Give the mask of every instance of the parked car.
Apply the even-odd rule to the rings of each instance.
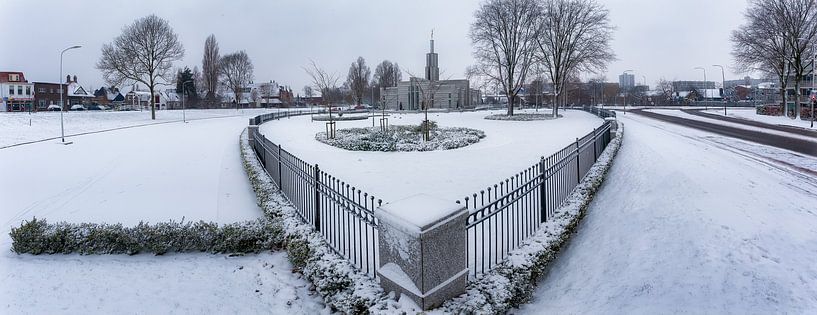
[[[48,111],[60,111],[61,109],[59,105],[53,104],[51,106],[50,104],[47,108]]]
[[[107,110],[108,108],[104,105],[94,104],[96,105],[90,105],[88,108],[88,110]]]
[[[83,106],[85,105],[77,104],[76,105],[72,105],[70,108],[71,111],[83,111],[87,109]]]

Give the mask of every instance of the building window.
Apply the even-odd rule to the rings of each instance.
[[[44,88],[39,88],[38,91],[40,93],[46,93],[46,89]]]
[[[14,87],[15,86],[11,85],[9,87],[9,95],[14,95]]]
[[[19,95],[23,95],[23,86],[17,86],[17,94]]]
[[[31,95],[31,86],[26,86],[26,95]]]
[[[39,100],[39,108],[45,108],[46,106],[46,101],[44,100]]]

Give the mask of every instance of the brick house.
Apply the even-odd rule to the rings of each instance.
[[[28,82],[22,72],[0,72],[0,112],[11,111],[34,111],[34,84]]]
[[[39,82],[34,82],[34,87],[35,93],[34,98],[35,110],[40,111],[47,110],[48,105],[58,105],[60,101],[60,95],[59,90],[61,85],[57,83]],[[66,86],[63,85],[63,94],[64,98],[67,95],[66,90]]]

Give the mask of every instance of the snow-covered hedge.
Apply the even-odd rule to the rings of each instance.
[[[616,135],[586,176],[560,208],[556,210],[551,220],[544,224],[538,232],[527,240],[517,249],[509,253],[507,260],[501,263],[486,275],[470,283],[465,294],[446,302],[441,308],[444,312],[460,314],[497,314],[504,313],[529,301],[537,283],[573,233],[586,212],[588,207],[611,165],[621,145],[623,134],[623,129],[620,123]]]
[[[253,189],[257,196],[258,205],[264,210],[266,216],[274,226],[279,226],[282,232],[282,241],[291,262],[300,273],[315,286],[316,290],[333,310],[348,314],[370,313],[376,306],[380,312],[393,304],[374,278],[357,270],[344,258],[336,254],[324,240],[322,236],[300,220],[295,209],[280,193],[254,154],[248,142],[246,130],[241,136],[241,156]]]
[[[484,117],[487,120],[515,121],[530,121],[547,120],[551,120],[555,118],[552,114],[514,114],[513,116],[509,116],[506,114],[495,114]],[[560,118],[563,116],[559,115],[558,117]]]
[[[367,115],[345,115],[333,114],[332,116],[332,120],[335,121],[346,121],[365,120],[371,118]],[[318,115],[311,118],[315,121],[328,121],[330,120],[328,115]]]
[[[382,132],[379,127],[338,129],[334,139],[327,139],[325,132],[321,132],[316,135],[315,139],[326,144],[352,151],[377,151],[386,152],[399,151],[403,152],[412,151],[422,151],[449,150],[464,147],[478,142],[485,137],[485,133],[479,130],[466,128],[447,128],[436,127],[436,123],[430,121],[430,141],[422,141],[422,128],[418,126],[394,125],[389,127],[388,131]]]
[[[280,248],[282,234],[279,226],[275,226],[262,219],[251,221],[221,225],[216,223],[200,221],[196,222],[169,222],[150,224],[142,222],[132,227],[126,227],[120,224],[72,223],[61,222],[57,223],[49,223],[44,219],[34,219],[23,222],[20,227],[12,228],[10,235],[13,241],[12,251],[19,254],[66,254],[70,253],[91,254],[126,254],[151,253],[159,255],[171,252],[247,253]]]

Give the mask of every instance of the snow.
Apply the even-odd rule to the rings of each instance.
[[[410,224],[405,228],[410,231],[417,232],[426,230],[432,224],[439,224],[441,220],[449,217],[462,210],[464,206],[459,205],[452,201],[433,197],[423,194],[419,194],[395,202],[383,205],[380,209],[382,213],[396,219],[391,221],[404,222]],[[400,224],[402,227],[406,224]]]
[[[91,111],[75,112],[67,111],[63,113],[65,133],[67,136],[110,129],[181,121],[184,115],[189,120],[195,120],[220,117],[243,116],[249,117],[270,111],[263,109],[243,109],[239,111],[232,109],[212,109],[208,110],[187,110],[183,113],[177,110],[162,110],[156,112],[156,120],[150,120],[150,111]],[[60,112],[19,113],[9,112],[0,112],[0,149],[11,145],[40,140],[57,138],[61,136],[60,121]]]
[[[0,313],[118,313],[124,310],[137,313],[283,313],[306,314],[326,313],[321,298],[310,291],[311,285],[292,272],[285,253],[267,253],[237,257],[204,254],[138,255],[134,256],[18,255],[11,252],[10,229],[35,216],[55,221],[137,224],[141,220],[155,223],[171,220],[201,220],[225,223],[254,219],[262,216],[240,158],[239,135],[248,123],[248,118],[256,112],[248,111],[243,116],[169,123],[83,135],[72,138],[74,144],[65,146],[54,140],[0,149],[0,280],[4,284],[0,292]],[[129,113],[90,113],[75,121],[75,128],[88,130],[133,124],[135,120]],[[2,115],[3,130],[15,130],[5,118],[18,116]],[[49,115],[39,113],[33,116],[47,121]],[[27,135],[30,140],[38,136]]]
[[[201,314],[224,313],[249,314],[330,314],[317,294],[309,290],[310,284],[291,272],[292,267],[284,253],[268,253],[239,257],[203,254],[182,254],[162,256],[141,255],[131,256],[85,256],[73,255],[41,256],[17,255],[4,250],[0,259],[4,262],[0,274],[3,284],[0,294],[0,314],[110,314],[126,312],[145,314]]]
[[[737,109],[727,108],[727,116],[743,119],[750,120],[776,125],[784,125],[805,128],[811,128],[811,120],[794,119],[783,116],[776,116],[758,115],[755,108],[743,109],[745,108]],[[710,110],[705,112],[709,113],[722,115],[724,110],[720,110]]]
[[[809,176],[797,168],[767,160],[770,151],[777,157],[786,157],[783,151],[657,121],[639,115],[619,115],[626,129],[624,144],[604,184],[592,203],[582,224],[539,285],[532,302],[513,312],[519,314],[564,313],[817,313],[817,267],[813,262],[817,249],[817,212],[815,208],[817,176]],[[814,159],[787,152],[798,159],[787,159],[787,163],[801,167],[815,163]],[[743,145],[725,146],[721,142]]]
[[[417,296],[423,296],[422,292],[415,284],[407,274],[397,264],[391,263],[387,263],[380,268],[379,271],[382,276],[392,281],[400,287],[412,293]]]
[[[485,115],[498,114],[503,111],[489,111],[454,113],[429,113],[429,119],[437,121],[440,127],[467,127],[485,131],[486,137],[479,142],[456,150],[424,152],[352,152],[327,145],[313,139],[316,132],[325,131],[325,122],[311,122],[308,116],[291,118],[262,124],[259,130],[271,140],[308,163],[319,164],[322,170],[386,201],[395,201],[419,193],[426,193],[453,201],[485,188],[536,163],[541,156],[547,156],[574,142],[576,138],[583,136],[602,125],[603,120],[586,112],[571,110],[562,112],[564,118],[554,120],[525,122],[484,120]],[[420,124],[423,119],[423,114],[393,114],[389,119],[390,125]],[[337,129],[371,126],[372,121],[337,121]]]

